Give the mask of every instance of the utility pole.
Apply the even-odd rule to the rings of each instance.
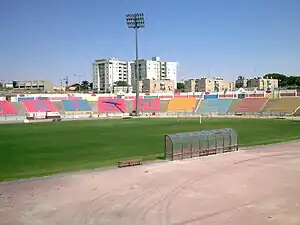
[[[138,30],[139,28],[143,28],[145,27],[144,14],[142,13],[132,13],[126,15],[126,22],[128,26],[128,28],[131,28],[135,30],[135,49],[136,53],[135,68],[135,72],[136,78],[135,76],[136,84],[136,116],[139,116],[139,79],[138,57]]]

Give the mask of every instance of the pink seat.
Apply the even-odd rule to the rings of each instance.
[[[9,115],[16,115],[16,110],[13,106],[12,103],[11,103],[7,101],[0,101],[0,116]]]
[[[22,102],[25,108],[28,113],[43,112],[58,112],[58,111],[52,103],[48,100],[24,100]]]
[[[141,99],[143,98],[139,99],[139,110],[144,111],[160,111],[160,99],[156,98],[157,99]],[[134,99],[132,102],[133,110],[137,109],[136,108],[136,103]]]
[[[104,98],[100,97],[98,100],[98,110],[100,113],[115,112],[120,112],[124,113],[126,110],[126,106],[125,101],[124,99],[120,99]]]

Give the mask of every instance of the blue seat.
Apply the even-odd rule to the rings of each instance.
[[[76,105],[75,105],[73,100],[62,100],[62,104],[65,111],[77,111]]]
[[[76,100],[78,101],[79,111],[92,111],[92,108],[89,104],[87,100]]]
[[[87,100],[62,100],[62,104],[65,111],[92,111],[92,107],[89,104]]]
[[[226,114],[232,102],[232,99],[205,99],[198,109],[197,109],[196,113],[201,114]]]

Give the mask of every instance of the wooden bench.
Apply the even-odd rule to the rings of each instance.
[[[140,165],[142,164],[142,160],[140,159],[132,159],[130,160],[124,160],[118,161],[118,166],[119,168],[123,167],[132,166]]]

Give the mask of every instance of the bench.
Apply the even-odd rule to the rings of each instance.
[[[142,160],[140,159],[132,159],[130,160],[124,160],[118,161],[118,166],[119,168],[123,167],[132,166],[140,165],[142,164]]]

